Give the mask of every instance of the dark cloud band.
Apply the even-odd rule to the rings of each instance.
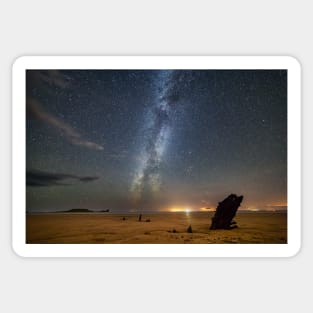
[[[94,181],[100,178],[97,176],[81,176],[63,173],[55,173],[43,171],[35,170],[30,170],[26,172],[26,186],[33,187],[59,186],[70,185],[72,184],[71,181],[80,181],[85,183]]]

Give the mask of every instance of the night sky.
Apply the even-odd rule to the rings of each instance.
[[[156,210],[167,210],[216,208],[217,203],[233,192],[244,197],[242,209],[269,209],[287,205],[287,71],[282,70],[43,70],[28,70],[26,74],[26,158],[27,210],[32,212],[66,210],[74,208],[87,208],[93,210],[111,209],[110,212]]]

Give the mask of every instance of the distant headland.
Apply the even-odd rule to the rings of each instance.
[[[74,208],[72,209],[71,209],[63,211],[55,211],[51,213],[101,213],[108,212],[111,210],[107,209],[96,211],[84,208]]]

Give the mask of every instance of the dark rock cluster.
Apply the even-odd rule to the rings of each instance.
[[[218,204],[215,214],[212,219],[212,223],[210,228],[211,230],[220,229],[230,229],[237,228],[236,222],[234,221],[233,220],[240,205],[243,199],[243,196],[238,196],[235,194],[231,194],[226,198]]]

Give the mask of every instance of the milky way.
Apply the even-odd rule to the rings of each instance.
[[[159,171],[162,160],[162,158],[169,140],[171,129],[170,120],[171,103],[169,100],[175,88],[173,80],[173,71],[162,72],[162,70],[157,78],[157,85],[155,97],[155,102],[147,113],[146,121],[146,127],[144,128],[145,136],[145,141],[143,142],[142,155],[138,169],[135,174],[131,187],[132,196],[135,201],[139,201],[143,195],[143,193],[149,194],[159,191],[161,180]]]

